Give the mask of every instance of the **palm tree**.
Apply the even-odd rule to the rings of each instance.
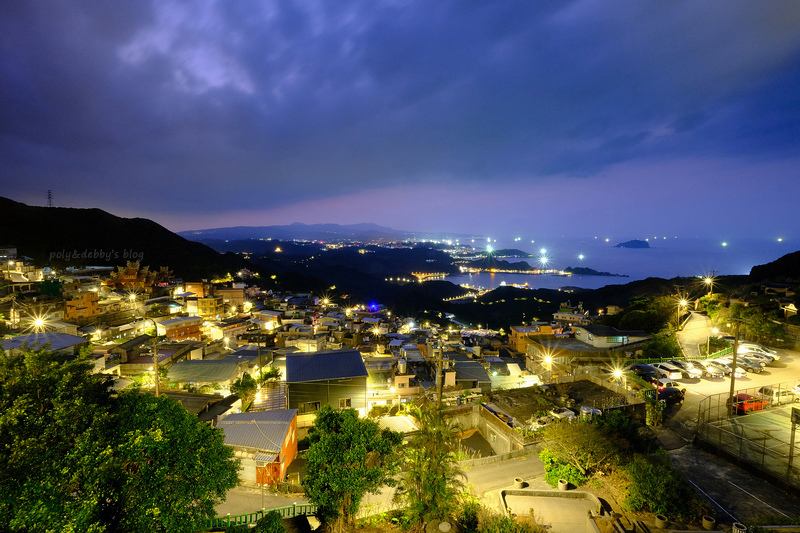
[[[408,515],[421,526],[426,521],[435,519],[448,520],[459,505],[460,495],[464,487],[463,479],[465,475],[458,466],[456,453],[458,449],[459,431],[456,425],[446,419],[432,405],[409,408],[409,414],[419,421],[420,429],[407,443],[403,454],[402,479],[397,494],[398,500],[406,504]]]

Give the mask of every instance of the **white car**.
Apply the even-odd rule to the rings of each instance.
[[[719,359],[710,359],[711,362],[726,369],[726,374],[730,374],[733,369],[731,362],[721,358]],[[735,378],[742,378],[746,376],[746,371],[742,368],[737,365],[736,370],[734,374]]]
[[[792,392],[795,394],[800,395],[800,382],[799,382],[792,388]]]
[[[771,365],[775,361],[774,356],[764,354],[759,352],[755,352],[747,351],[737,350],[737,357],[744,357],[761,362],[765,365],[763,366]]]
[[[660,377],[670,379],[681,379],[683,376],[680,368],[674,365],[667,363],[662,362],[660,363],[654,363],[651,365],[659,371]]]
[[[740,354],[744,352],[760,353],[771,357],[775,360],[780,360],[780,357],[777,351],[764,347],[759,344],[751,343],[742,343],[737,346],[737,354]]]

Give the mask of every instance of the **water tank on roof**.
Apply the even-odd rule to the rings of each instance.
[[[400,359],[398,362],[398,373],[402,375],[407,373],[407,364],[405,359]]]

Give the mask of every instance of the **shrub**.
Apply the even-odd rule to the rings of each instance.
[[[677,516],[683,518],[692,518],[696,513],[692,506],[694,500],[693,495],[682,475],[672,467],[669,457],[663,452],[649,456],[637,455],[625,469],[630,482],[624,504],[626,509],[634,511],[642,510],[667,516]]]
[[[586,476],[582,475],[580,471],[575,466],[559,463],[547,450],[540,452],[540,458],[544,464],[545,473],[544,480],[549,484],[555,488],[558,484],[559,480],[564,479],[575,486],[579,486],[587,480]]]
[[[254,533],[286,533],[286,529],[283,525],[281,516],[278,511],[273,510],[266,513],[256,524],[254,529]]]

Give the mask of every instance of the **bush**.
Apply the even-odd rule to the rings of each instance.
[[[265,514],[256,524],[254,529],[254,533],[286,533],[286,529],[283,525],[281,516],[278,511],[272,510]]]
[[[676,516],[682,518],[694,518],[698,511],[692,507],[694,500],[693,494],[682,475],[672,467],[669,457],[663,452],[649,456],[637,455],[625,469],[630,482],[624,504],[625,508],[632,511],[646,511],[667,516]]]
[[[543,461],[545,470],[544,481],[556,488],[561,478],[576,486],[583,484],[587,479],[577,468],[571,465],[564,464],[557,462],[555,458],[547,451],[542,451],[539,458]]]
[[[464,530],[465,533],[479,533],[479,515],[481,511],[481,506],[476,500],[471,500],[464,503],[457,520]]]

